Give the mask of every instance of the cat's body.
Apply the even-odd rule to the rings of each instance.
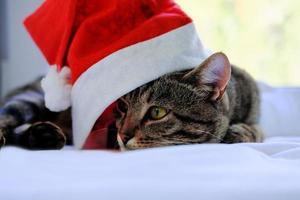
[[[204,143],[262,142],[262,134],[257,127],[259,116],[259,93],[255,81],[244,71],[235,67],[231,67],[225,55],[217,52],[195,69],[167,74],[130,92],[118,100],[116,112],[116,124],[118,139],[118,143],[122,149],[135,149],[170,145]],[[0,143],[6,139],[7,143],[18,145],[32,149],[44,149],[61,148],[67,140],[70,144],[71,138],[70,128],[71,119],[69,110],[61,113],[53,113],[45,108],[42,91],[38,79],[35,83],[18,90],[8,97],[4,103],[0,117]],[[17,132],[13,129],[25,123],[33,123],[33,125],[21,128]],[[41,121],[49,121],[52,123],[38,123]]]

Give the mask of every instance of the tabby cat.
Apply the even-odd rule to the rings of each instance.
[[[225,54],[221,53],[215,53],[194,69],[170,73],[140,87],[118,99],[115,114],[114,130],[109,133],[118,135],[115,140],[116,146],[126,150],[182,144],[215,143],[262,142],[263,135],[258,126],[260,101],[258,89],[254,80],[244,71],[230,64]],[[44,105],[43,93],[40,87],[40,78],[34,82],[9,94],[4,100],[0,115],[0,143],[12,144],[31,149],[60,149],[66,144],[71,144],[72,139],[70,110],[59,113],[50,112]]]

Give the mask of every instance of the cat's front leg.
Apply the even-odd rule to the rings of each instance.
[[[0,119],[0,148],[6,144],[11,144],[22,147],[28,149],[37,150],[60,149],[66,144],[66,137],[63,131],[59,127],[54,124],[50,122],[38,122],[31,125],[29,124],[24,124],[13,130],[12,131],[5,123],[1,123]]]
[[[5,134],[5,130],[1,128],[0,129],[0,148],[5,145],[6,141],[6,139],[4,135],[5,135],[4,132]]]
[[[60,127],[59,127],[53,123],[49,122],[39,122],[32,124],[24,133],[25,138],[26,136],[26,140],[23,144],[23,147],[33,150],[46,150],[59,149],[63,148],[66,143],[67,138],[65,134]]]
[[[59,149],[63,148],[66,143],[66,139],[67,139],[63,131],[57,126],[53,123],[49,122],[37,122],[33,124],[24,124],[16,128],[10,136],[10,139],[12,143],[16,145],[27,149],[34,150],[48,150]]]
[[[229,143],[227,144],[234,143],[255,142],[262,142],[263,140],[263,135],[258,125],[250,125],[242,123],[237,123],[239,124],[234,124],[230,126],[224,138],[222,143]]]

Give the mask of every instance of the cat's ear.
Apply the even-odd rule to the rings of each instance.
[[[199,66],[185,75],[183,79],[191,79],[195,81],[197,85],[205,85],[210,86],[212,87],[212,91],[211,100],[217,101],[217,100],[221,99],[226,89],[226,87],[230,79],[231,75],[231,65],[227,57],[224,53],[219,52],[214,54],[209,57]]]

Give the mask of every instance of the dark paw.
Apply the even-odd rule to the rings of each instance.
[[[50,122],[40,122],[34,124],[27,130],[28,138],[28,145],[29,149],[44,150],[55,149],[59,149],[63,148],[66,143],[66,138],[63,132],[59,127],[54,124]]]
[[[6,141],[6,140],[3,133],[2,132],[1,128],[0,130],[0,148],[5,145]]]
[[[224,138],[224,143],[240,143],[251,142],[255,142],[255,130],[253,129],[249,126],[241,123],[242,124],[235,124],[229,127],[229,128],[225,137]]]

